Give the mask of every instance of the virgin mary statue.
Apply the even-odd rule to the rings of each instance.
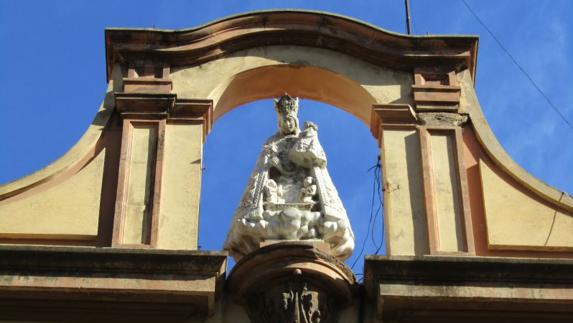
[[[286,94],[274,101],[278,119],[278,132],[269,138],[264,145],[235,214],[224,247],[236,260],[258,248],[262,242],[281,240],[323,240],[328,246],[332,255],[343,260],[350,256],[354,247],[354,237],[347,215],[326,167],[327,163],[324,151],[318,140],[317,125],[307,121],[302,132],[299,127],[298,114],[298,99]]]

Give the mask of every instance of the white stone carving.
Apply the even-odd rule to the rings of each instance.
[[[354,236],[349,223],[347,215],[326,167],[327,163],[324,151],[318,140],[318,126],[307,121],[302,132],[299,128],[298,113],[298,99],[285,95],[274,101],[278,117],[279,131],[265,142],[240,203],[234,215],[233,220],[224,248],[230,252],[232,256],[238,259],[260,247],[261,242],[269,240],[322,240],[329,245],[333,256],[342,259],[349,257],[354,247]]]

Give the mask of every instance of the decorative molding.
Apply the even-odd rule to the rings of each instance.
[[[213,121],[213,101],[208,99],[186,99],[178,98],[176,94],[172,93],[130,93],[120,92],[115,94],[116,108],[122,118],[149,119],[165,119],[176,122],[203,122],[205,135],[208,134],[211,129]]]
[[[341,261],[314,248],[314,244],[301,241],[292,241],[272,244],[258,249],[242,258],[235,266],[229,277],[228,285],[235,301],[245,306],[253,323],[261,323],[274,322],[301,323],[330,323],[337,322],[338,310],[349,304],[353,296],[356,281],[350,269]]]
[[[418,122],[416,113],[409,104],[376,104],[372,106],[370,129],[373,136],[380,141],[380,137],[381,133],[379,129],[387,127],[414,127]]]
[[[393,321],[397,317],[402,317],[406,313],[411,317],[424,314],[428,315],[437,314],[441,322],[460,321],[460,313],[470,311],[471,322],[491,322],[512,317],[508,322],[542,322],[549,312],[563,314],[563,318],[555,322],[569,322],[573,317],[573,263],[569,260],[557,260],[516,258],[431,256],[427,257],[366,256],[364,270],[364,283],[368,297],[375,300],[377,317],[385,321]],[[518,315],[525,319],[515,319],[514,315]]]
[[[165,119],[153,120],[145,120],[123,119],[123,125],[121,149],[114,220],[112,238],[112,247],[118,247],[141,248],[156,248],[158,239],[159,215],[161,196],[164,151],[165,131],[166,124]],[[136,184],[130,182],[131,176],[133,137],[133,128],[139,126],[147,127],[155,130],[156,136],[152,143],[153,135],[149,137],[149,153],[146,163],[148,163],[149,181],[142,183],[146,186],[142,188],[146,194],[143,201],[141,237],[140,243],[126,243],[124,240],[125,234],[124,234],[128,215],[127,208],[134,201],[130,201],[128,196],[131,188]]]
[[[345,17],[321,12],[286,10],[278,11],[262,11],[237,15],[207,24],[196,28],[181,30],[127,29],[114,28],[106,30],[106,54],[108,77],[114,64],[146,60],[162,62],[172,68],[197,65],[229,55],[240,50],[263,46],[285,45],[319,47],[340,52],[377,65],[411,71],[418,66],[436,65],[451,66],[458,70],[469,69],[474,74],[476,65],[478,38],[471,36],[411,36],[388,32],[368,24]]]
[[[127,93],[163,93],[167,94],[171,92],[172,88],[172,82],[170,79],[170,66],[163,63],[150,61],[136,61],[130,63],[127,70],[127,77],[122,79],[123,87],[123,91]]]
[[[203,139],[205,139],[206,135],[211,131],[213,122],[213,101],[208,99],[178,99],[175,104],[169,107],[169,116],[168,120],[174,122],[186,122],[190,123],[197,122],[201,122],[203,125],[204,134]]]
[[[116,108],[120,115],[125,119],[135,118],[138,119],[164,119],[168,117],[168,111],[175,103],[178,95],[169,93],[164,94],[150,93],[130,93],[120,92],[115,94]]]
[[[172,81],[167,79],[157,79],[135,78],[123,78],[123,84],[125,93],[170,93],[172,86]]]
[[[442,125],[430,127],[423,125],[418,127],[418,132],[420,144],[420,150],[422,169],[422,176],[424,195],[424,199],[428,229],[428,239],[430,250],[430,254],[435,255],[439,254],[462,255],[475,255],[474,238],[468,189],[467,178],[463,161],[462,132],[460,127]],[[432,151],[431,140],[432,133],[441,133],[450,136],[454,143],[453,154],[453,164],[455,176],[452,178],[453,182],[453,190],[459,192],[459,196],[452,201],[453,205],[458,205],[460,212],[459,214],[461,230],[459,238],[462,246],[461,250],[455,251],[442,251],[440,245],[440,225],[436,208],[439,191],[436,187],[435,181],[436,177],[434,173],[434,162],[431,151]]]
[[[214,313],[216,301],[223,290],[227,258],[225,252],[123,249],[74,247],[0,246],[0,265],[2,269],[0,284],[0,320],[35,321],[85,321],[86,317],[98,322],[106,322],[116,320],[120,312],[123,320],[131,322],[150,321],[171,321],[178,319],[182,321],[192,315],[210,315]]]
[[[337,321],[331,316],[335,310],[330,303],[326,294],[307,280],[302,278],[302,271],[299,269],[294,269],[292,278],[283,282],[277,286],[268,289],[264,289],[251,297],[247,302],[248,313],[252,320],[256,323],[276,322],[295,323],[324,323]]]
[[[413,98],[416,106],[416,111],[448,111],[457,112],[460,102],[461,88],[458,84],[456,77],[455,69],[451,69],[440,67],[419,67],[414,69],[414,84],[412,87]]]
[[[417,115],[421,125],[432,127],[460,127],[466,124],[469,119],[467,115],[457,114],[459,113],[437,112],[419,112]]]

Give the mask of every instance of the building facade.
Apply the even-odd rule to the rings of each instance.
[[[470,36],[409,36],[390,33],[367,24],[336,15],[301,11],[273,11],[242,14],[189,30],[107,29],[105,38],[108,85],[106,97],[87,132],[66,155],[36,173],[0,187],[0,320],[11,322],[517,322],[571,322],[573,316],[573,197],[539,181],[514,163],[495,138],[482,113],[474,88],[478,39]],[[202,251],[197,248],[202,145],[214,121],[230,109],[255,100],[279,96],[286,93],[338,106],[360,119],[378,141],[382,158],[387,256],[365,256],[365,280],[359,284],[348,267],[314,242],[291,241],[263,246],[242,258],[228,274],[226,251]]]

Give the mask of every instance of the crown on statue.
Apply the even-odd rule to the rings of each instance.
[[[299,107],[298,104],[298,98],[292,97],[286,93],[278,99],[274,99],[276,112],[281,116],[290,116],[297,117]]]

